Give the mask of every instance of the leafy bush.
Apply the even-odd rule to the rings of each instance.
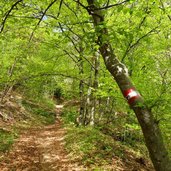
[[[76,109],[76,107],[70,107],[70,109],[66,108],[63,110],[62,115],[63,120],[65,124],[74,124],[78,115],[78,113]]]

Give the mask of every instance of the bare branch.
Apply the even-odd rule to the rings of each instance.
[[[78,61],[74,59],[72,55],[66,50],[63,50],[73,61],[79,68]],[[78,58],[77,56],[76,58]]]
[[[2,20],[0,31],[1,34],[4,28],[5,24],[5,23],[10,14],[14,8],[15,6],[16,8],[17,4],[18,4],[23,0],[19,0],[13,4],[9,10],[8,12],[7,10],[7,12],[3,19]]]
[[[59,21],[59,25],[61,30],[65,35],[72,43],[74,46],[75,50],[79,53],[80,53],[80,51],[77,47],[75,43],[71,37],[67,34],[65,34],[65,33],[62,26],[60,22]]]
[[[40,18],[32,16],[26,16],[22,15],[24,16],[16,15],[9,15],[9,17],[19,18],[30,19],[35,19],[39,20]]]

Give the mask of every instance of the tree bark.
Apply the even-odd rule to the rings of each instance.
[[[137,91],[135,87],[132,83],[128,75],[128,71],[124,64],[121,63],[116,56],[108,40],[108,35],[107,28],[104,27],[104,19],[104,15],[101,10],[98,10],[100,6],[94,5],[97,4],[95,0],[87,0],[88,4],[89,5],[87,9],[90,15],[92,16],[94,24],[95,29],[99,31],[98,35],[99,34],[97,42],[98,43],[100,47],[99,49],[104,60],[106,66],[108,70],[114,78],[118,85],[121,91],[124,96],[128,101],[131,107],[135,113],[141,127],[145,140],[146,145],[148,149],[149,153],[155,169],[157,170],[155,171],[171,171],[171,162],[168,156],[168,153],[164,145],[162,136],[158,125],[153,117],[152,113],[151,112],[146,105],[142,97]]]
[[[98,88],[99,82],[99,69],[100,65],[99,56],[99,52],[96,52],[94,55],[93,64],[94,62],[94,68],[92,68],[94,71],[94,77],[93,84],[92,99],[91,113],[90,116],[90,124],[92,127],[95,123],[95,120],[97,101],[96,93]]]
[[[82,79],[81,78],[79,85],[80,102],[80,106],[79,117],[77,120],[78,120],[77,123],[78,121],[78,125],[83,125],[84,123],[83,124],[84,120],[83,122],[84,118],[85,103],[84,98],[84,83]],[[80,75],[84,74],[83,60],[81,55],[80,54],[80,59],[79,63],[80,61],[79,69],[79,73]]]

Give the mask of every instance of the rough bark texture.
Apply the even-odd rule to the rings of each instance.
[[[168,154],[163,142],[162,136],[159,127],[155,121],[151,112],[146,106],[143,100],[142,96],[138,96],[130,105],[131,107],[134,111],[136,115],[143,132],[145,140],[151,159],[156,170],[157,171],[171,171],[171,162],[168,156]],[[87,9],[89,13],[92,17],[94,22],[95,29],[99,30],[99,34],[97,42],[99,44],[100,48],[101,55],[102,55],[105,62],[105,64],[107,68],[116,81],[122,93],[124,94],[125,90],[132,89],[136,90],[131,81],[128,75],[128,73],[127,69],[124,64],[121,63],[116,56],[110,44],[106,39],[108,35],[107,28],[102,27],[99,29],[100,27],[98,27],[104,24],[104,16],[101,10],[98,10],[99,6],[95,5],[96,1],[94,0],[87,0],[88,4],[89,5]]]

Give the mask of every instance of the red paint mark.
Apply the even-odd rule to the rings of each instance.
[[[126,90],[123,92],[124,97],[127,99],[127,100],[129,104],[133,103],[137,98],[139,98],[140,95],[135,89],[131,88]]]

